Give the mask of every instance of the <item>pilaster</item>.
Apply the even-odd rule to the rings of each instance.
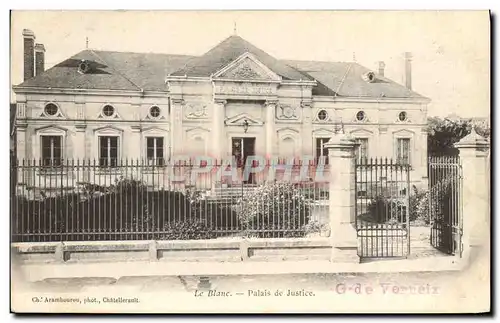
[[[170,130],[171,137],[170,141],[171,147],[171,156],[181,155],[183,150],[182,117],[184,102],[184,100],[179,98],[171,98],[170,125]]]
[[[265,126],[266,132],[266,152],[267,158],[271,158],[275,152],[276,140],[276,132],[275,123],[276,107],[279,101],[275,100],[269,100],[265,102],[266,116]]]
[[[227,101],[222,99],[214,99],[213,104],[213,118],[212,122],[213,144],[212,142],[213,155],[212,157],[219,159],[223,158],[225,151],[223,142],[225,142],[225,127],[224,123],[225,115],[225,111],[224,111]]]
[[[312,103],[307,100],[301,102],[302,114],[302,145],[301,153],[304,154],[314,156],[313,146],[312,131],[312,122],[313,118],[312,111]]]

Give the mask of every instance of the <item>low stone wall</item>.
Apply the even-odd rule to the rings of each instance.
[[[113,261],[152,261],[156,262],[201,261],[220,261],[229,262],[252,261],[315,260],[329,260],[331,256],[331,241],[327,238],[259,239],[247,239],[239,238],[223,240],[153,241],[110,241],[88,242],[49,242],[27,243],[11,243],[13,258],[22,263],[47,263],[56,262],[63,263]]]

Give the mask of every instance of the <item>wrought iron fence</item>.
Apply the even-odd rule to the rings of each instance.
[[[356,188],[355,221],[358,239],[358,255],[362,258],[405,257],[409,254],[410,243],[409,230],[409,222],[410,172],[411,168],[409,164],[385,158],[375,159],[361,159],[356,162]]]
[[[297,163],[292,165],[270,162],[260,165],[251,164],[260,170],[247,171],[240,165],[229,165],[220,161],[204,162],[185,161],[172,163],[167,161],[161,164],[138,160],[119,160],[114,167],[101,167],[98,161],[66,160],[53,167],[37,160],[21,160],[12,165],[11,225],[13,241],[69,241],[96,240],[205,239],[240,236],[269,237],[302,237],[319,230],[328,217],[328,166]]]
[[[462,205],[462,168],[459,156],[439,156],[439,157],[429,157],[429,208],[431,227],[431,245],[439,250],[449,254],[460,254],[462,249],[462,230],[463,226]]]

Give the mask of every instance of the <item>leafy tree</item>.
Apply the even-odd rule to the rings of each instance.
[[[432,156],[440,155],[455,156],[459,153],[454,144],[470,133],[473,127],[474,127],[477,133],[489,139],[490,134],[490,128],[487,121],[480,120],[456,118],[452,119],[448,118],[430,117],[428,120],[428,125],[427,129],[428,133],[428,154]]]

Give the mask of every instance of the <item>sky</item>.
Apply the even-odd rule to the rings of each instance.
[[[36,42],[44,44],[46,49],[46,69],[85,49],[87,36],[90,48],[102,50],[201,55],[234,33],[235,25],[237,34],[278,59],[316,60],[324,61],[355,61],[377,72],[379,60],[386,63],[385,75],[397,82],[403,83],[404,62],[403,52],[413,52],[412,71],[413,90],[432,99],[428,112],[429,116],[444,116],[455,114],[464,117],[490,117],[490,53],[489,14],[485,11],[384,11],[156,11],[13,11],[11,17],[11,83],[16,84],[22,83],[23,71],[22,29],[29,28],[36,34]],[[15,101],[15,94],[11,93],[11,100]]]

